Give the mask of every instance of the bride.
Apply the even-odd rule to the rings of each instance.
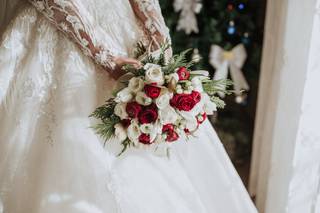
[[[248,213],[257,212],[225,152],[215,132],[208,122],[199,130],[199,137],[187,142],[173,143],[170,158],[162,157],[151,151],[132,148],[120,157],[117,157],[116,142],[109,142],[105,148],[100,138],[89,128],[92,124],[88,116],[92,111],[109,97],[116,83],[113,79],[122,75],[120,67],[127,63],[139,67],[139,62],[132,58],[135,44],[141,40],[145,45],[160,43],[170,37],[161,14],[159,3],[155,0],[31,0],[19,2],[13,18],[4,31],[0,45],[0,213],[71,213],[75,212],[98,213]],[[9,0],[1,0],[2,5],[13,3]],[[157,45],[152,45],[153,50],[157,50]]]

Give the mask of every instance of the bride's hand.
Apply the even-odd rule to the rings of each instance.
[[[117,79],[122,76],[126,72],[121,68],[125,65],[131,65],[135,67],[136,68],[140,68],[142,66],[141,62],[135,59],[121,56],[119,56],[114,58],[114,61],[116,65],[115,69],[110,72],[111,76],[115,79]]]

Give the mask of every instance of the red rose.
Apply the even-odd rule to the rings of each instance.
[[[130,124],[131,123],[130,119],[124,119],[119,122],[121,123],[123,127],[127,128]]]
[[[171,100],[170,99],[170,104],[171,106],[176,108],[181,111],[189,111],[198,103],[192,95],[193,94],[175,94]]]
[[[165,132],[169,132],[174,131],[174,125],[172,124],[165,124],[164,126],[163,124],[162,130],[163,134]]]
[[[150,137],[149,135],[143,133],[143,135],[142,133],[139,137],[139,142],[145,144],[151,144]]]
[[[192,91],[191,95],[192,95],[193,98],[196,103],[200,102],[201,98],[201,94],[200,93],[196,91]]]
[[[151,85],[145,85],[144,90],[147,96],[154,99],[155,98],[159,97],[161,89],[161,88]]]
[[[177,71],[178,77],[179,75],[179,80],[185,80],[189,79],[190,75],[190,73],[187,69],[186,67],[180,67]]]
[[[185,128],[184,130],[185,134],[190,135],[191,134],[189,129]]]
[[[166,141],[171,142],[178,140],[179,136],[175,131],[172,131],[168,132],[167,136]]]
[[[142,124],[151,123],[157,120],[158,116],[158,112],[156,106],[154,105],[150,105],[140,112],[138,118],[140,123]]]
[[[207,118],[207,114],[206,113],[202,113],[204,114],[199,115],[196,117],[197,121],[198,124],[202,124],[206,119]]]
[[[138,116],[142,109],[142,108],[143,107],[136,102],[129,102],[131,103],[127,103],[126,107],[126,111],[129,116],[129,117],[134,118],[136,118]]]

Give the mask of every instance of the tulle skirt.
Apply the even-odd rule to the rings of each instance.
[[[106,146],[90,127],[94,121],[87,116],[108,98],[116,84],[104,71],[100,70],[68,39],[59,32],[32,8],[25,8],[10,25],[4,35],[0,45],[0,212],[11,213],[54,213],[59,212],[74,213],[152,213],[248,213],[257,212],[218,138],[214,130],[208,122],[203,125],[197,137],[187,141],[179,141],[171,145],[169,157],[157,154],[152,150],[142,150],[131,148],[124,154],[117,158],[119,147],[117,141],[109,141]]]

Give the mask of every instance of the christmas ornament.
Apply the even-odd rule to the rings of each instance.
[[[242,105],[246,105],[247,101],[246,103],[247,99],[247,94],[243,94],[239,95],[236,95],[235,100],[235,102]]]
[[[248,45],[250,42],[249,34],[250,33],[246,32],[242,35],[244,36],[241,38],[242,43],[246,45]]]
[[[175,0],[174,3],[174,8],[175,12],[179,12],[180,10],[180,14],[178,22],[176,29],[179,31],[179,30],[183,30],[186,34],[191,34],[192,32],[197,33],[199,32],[198,25],[196,17],[196,14],[200,13],[202,6],[201,0]]]
[[[230,75],[234,85],[235,94],[242,97],[241,94],[242,90],[249,90],[249,86],[245,78],[241,69],[243,66],[247,56],[245,48],[243,44],[236,45],[231,51],[227,51],[216,45],[212,45],[209,56],[209,62],[216,70],[214,77],[215,80],[224,79],[228,78],[228,72],[230,69]],[[237,98],[237,102],[242,102],[241,97]],[[220,94],[219,93],[220,97],[224,97],[224,94]]]
[[[245,7],[244,3],[240,3],[238,6],[239,11],[240,10],[243,10]]]
[[[230,11],[232,11],[234,7],[233,6],[232,4],[228,4],[227,9]]]
[[[230,21],[229,24],[228,29],[227,30],[228,34],[233,35],[231,34],[235,34],[236,30],[234,21]]]
[[[192,55],[191,58],[192,56],[192,61],[197,62],[195,63],[201,62],[199,61],[203,58],[202,57],[199,52],[199,49],[197,48],[196,47],[193,51]]]

